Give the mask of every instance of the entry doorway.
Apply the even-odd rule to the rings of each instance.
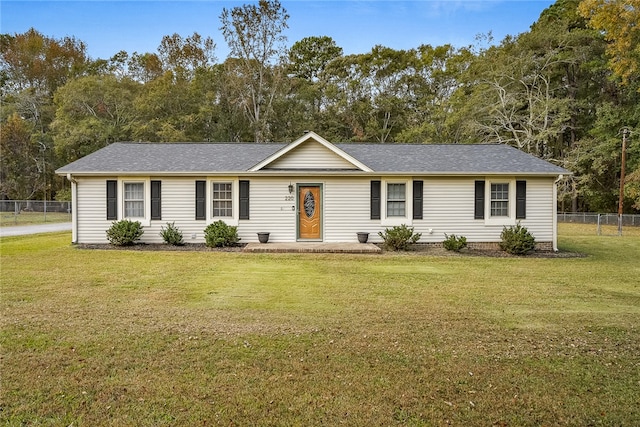
[[[302,240],[322,240],[322,193],[321,185],[317,184],[298,185],[298,197],[297,204],[298,208],[297,212],[298,220],[298,238]]]

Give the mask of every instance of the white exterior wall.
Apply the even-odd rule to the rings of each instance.
[[[469,242],[498,242],[504,225],[516,224],[514,217],[491,224],[490,219],[474,220],[474,180],[479,179],[491,180],[486,177],[393,177],[390,182],[406,182],[406,218],[384,219],[384,196],[382,200],[383,220],[370,220],[370,183],[372,179],[382,180],[383,194],[387,178],[369,176],[309,178],[291,177],[243,176],[230,178],[202,177],[148,177],[130,179],[145,182],[145,193],[150,194],[150,179],[162,180],[162,220],[150,220],[150,197],[145,199],[147,218],[142,220],[145,231],[141,241],[149,243],[161,243],[160,230],[168,222],[173,222],[183,233],[186,243],[204,243],[203,229],[218,218],[211,218],[211,181],[232,182],[234,195],[234,218],[222,219],[231,225],[237,225],[241,243],[257,242],[257,232],[270,232],[270,242],[293,242],[297,238],[296,184],[318,184],[322,185],[323,240],[327,242],[357,242],[356,232],[369,232],[372,243],[382,241],[377,233],[388,227],[402,223],[415,227],[415,231],[423,234],[420,242],[443,242],[445,233],[466,236]],[[106,179],[119,179],[119,219],[122,219],[122,183],[128,179],[112,177],[89,178],[75,176],[77,192],[77,243],[107,243],[105,232],[113,221],[106,220]],[[537,242],[553,242],[554,190],[553,178],[528,178],[527,183],[526,218],[520,221],[534,236]],[[207,221],[195,221],[195,180],[207,180]],[[238,220],[238,179],[250,181],[250,220]],[[412,220],[412,179],[423,180],[423,220]],[[289,183],[295,187],[291,195],[288,190]],[[511,197],[515,204],[515,189]]]
[[[499,242],[501,233],[504,226],[515,225],[518,221],[529,230],[538,242],[551,242],[553,234],[553,193],[554,189],[553,178],[527,178],[526,219],[516,220],[515,217],[493,220],[489,218],[488,208],[485,209],[485,219],[474,219],[474,180],[486,180],[488,189],[489,177],[476,177],[474,178],[431,178],[424,179],[424,197],[423,220],[414,220],[415,230],[423,233],[420,242],[442,242],[445,238],[444,234],[453,234],[465,236],[469,242]],[[511,205],[515,204],[515,187],[510,193]],[[506,182],[508,179],[495,179],[494,181]],[[488,201],[486,196],[485,203],[488,207]]]
[[[73,208],[76,212],[77,222],[77,238],[76,243],[107,243],[105,231],[111,226],[112,221],[106,220],[106,180],[116,178],[86,178],[76,177],[77,199]]]
[[[283,169],[318,169],[319,167],[325,169],[356,169],[354,165],[343,158],[330,151],[321,145],[311,141],[302,144],[294,149],[285,156],[279,158],[267,166],[268,168]]]

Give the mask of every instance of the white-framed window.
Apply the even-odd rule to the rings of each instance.
[[[509,196],[509,183],[493,183],[492,181],[490,188],[490,217],[510,217]]]
[[[145,189],[144,182],[124,182],[124,196],[123,200],[124,204],[124,218],[145,218]]]
[[[514,177],[499,177],[483,180],[475,180],[475,195],[474,218],[484,220],[485,224],[490,226],[499,225],[503,226],[514,225],[518,219],[522,219],[526,218],[526,181],[518,180]]]
[[[233,187],[231,182],[212,182],[212,217],[233,217]]]
[[[406,183],[387,183],[386,202],[386,217],[406,217]]]

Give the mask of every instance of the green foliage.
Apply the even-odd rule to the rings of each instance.
[[[220,220],[208,225],[204,231],[206,245],[210,247],[222,247],[233,246],[240,240],[237,233],[237,227],[227,225],[224,221]]]
[[[41,149],[36,141],[32,139],[33,126],[30,122],[24,119],[17,113],[13,113],[0,126],[0,163],[1,167],[0,196],[22,200],[31,198],[39,191],[44,190],[44,182],[42,178],[42,172],[43,164],[32,160],[41,157]]]
[[[161,227],[160,235],[161,235],[165,243],[176,246],[180,246],[184,245],[183,237],[183,233],[175,226],[175,222],[171,223],[167,223],[166,227]]]
[[[83,43],[73,38],[53,39],[32,29],[22,34],[0,36],[1,87],[4,101],[1,115],[0,195],[23,199],[56,193],[65,180],[52,176],[56,168],[118,140],[173,141],[291,141],[299,137],[304,129],[311,129],[331,141],[355,141],[399,143],[494,142],[509,144],[572,170],[572,185],[566,186],[561,201],[581,211],[616,211],[620,171],[620,129],[627,126],[632,131],[628,145],[625,213],[640,210],[638,125],[640,121],[637,41],[640,31],[626,24],[637,21],[638,8],[628,7],[629,1],[559,0],[545,10],[527,32],[493,42],[490,36],[471,47],[421,45],[402,51],[374,45],[369,51],[345,55],[330,37],[307,37],[293,44],[289,51],[284,47],[289,15],[278,0],[261,0],[252,5],[225,8],[219,18],[221,30],[231,53],[224,62],[216,63],[213,41],[196,33],[186,38],[176,34],[164,36],[157,51],[142,54],[120,51],[109,59],[90,60]],[[288,54],[289,66],[281,61]]]
[[[443,243],[444,248],[450,251],[460,252],[463,249],[467,247],[467,241],[466,237],[462,236],[456,236],[455,234],[449,235],[445,234],[445,239]]]
[[[70,201],[72,200],[72,196],[71,189],[67,187],[68,188],[63,188],[58,190],[55,195],[54,199],[57,201]]]
[[[415,243],[421,238],[421,233],[414,233],[414,228],[403,224],[403,225],[390,228],[386,228],[384,232],[378,232],[379,236],[384,240],[384,245],[386,249],[395,251],[400,250],[407,250],[411,244]]]
[[[111,227],[106,231],[107,237],[110,243],[117,246],[129,246],[135,244],[136,241],[140,239],[144,232],[143,227],[139,221],[122,220],[113,222]]]
[[[500,248],[506,252],[515,255],[524,255],[534,250],[535,248],[535,239],[524,226],[519,223],[516,226],[504,227],[501,236]]]

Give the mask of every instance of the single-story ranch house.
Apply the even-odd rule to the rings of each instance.
[[[183,233],[187,243],[204,243],[204,227],[218,219],[237,227],[241,243],[258,242],[257,232],[270,232],[270,242],[357,242],[357,232],[370,232],[369,242],[382,242],[377,233],[391,226],[406,224],[422,234],[421,243],[437,243],[445,240],[445,233],[465,236],[470,244],[498,243],[503,227],[521,223],[533,234],[540,249],[557,250],[556,183],[567,170],[508,146],[496,144],[373,144],[353,143],[333,144],[311,131],[288,144],[256,143],[114,143],[57,170],[58,174],[66,176],[72,185],[73,243],[107,243],[106,231],[115,220],[128,219],[140,221],[144,227],[143,243],[161,243],[160,228],[173,222]]]

